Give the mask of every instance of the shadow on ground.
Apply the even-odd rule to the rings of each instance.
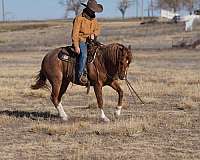
[[[0,116],[3,115],[11,117],[20,118],[26,118],[37,121],[40,120],[44,120],[56,122],[62,122],[62,123],[66,121],[62,121],[58,115],[56,114],[52,114],[49,112],[33,112],[23,111],[15,110],[17,111],[3,110],[5,111],[0,111]],[[84,117],[80,117],[76,116],[77,117],[70,117],[69,121],[66,122],[69,123],[74,123],[80,121],[84,121],[84,122],[88,121],[92,121],[96,123],[97,121],[97,119],[95,118]]]
[[[41,118],[44,119],[49,120],[49,119],[53,120],[51,119],[55,119],[59,118],[58,115],[52,114],[49,112],[36,112],[20,111],[12,111],[6,110],[4,111],[0,111],[0,115],[4,115],[12,117],[21,118],[28,118],[33,120],[37,120]]]

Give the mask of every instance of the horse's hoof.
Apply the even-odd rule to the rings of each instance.
[[[115,117],[115,118],[119,118],[121,114],[121,111],[122,107],[120,106],[119,105],[114,113]]]
[[[102,118],[101,117],[101,121],[105,123],[109,123],[110,121],[110,119],[106,117]]]
[[[120,110],[116,110],[114,113],[115,118],[118,119],[121,115],[121,111]]]
[[[62,121],[66,122],[70,120],[69,119],[66,115],[66,117],[60,117]]]
[[[120,117],[120,113],[116,111],[114,113],[115,118],[118,119]]]

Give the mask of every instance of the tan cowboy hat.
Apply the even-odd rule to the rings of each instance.
[[[103,11],[103,6],[102,5],[97,3],[96,0],[88,0],[87,4],[81,3],[83,6],[87,7],[92,10],[92,11],[97,12],[99,13]]]

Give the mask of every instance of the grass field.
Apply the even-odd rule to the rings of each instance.
[[[193,37],[197,35],[200,28],[196,28],[195,31],[188,33],[183,32],[181,27],[174,26],[169,28],[154,26],[139,26],[139,24],[132,22],[128,22],[124,23],[120,22],[102,22],[102,28],[103,32],[100,39],[103,43],[118,42],[125,44],[129,44],[133,45],[134,62],[130,65],[129,78],[135,89],[146,103],[143,107],[138,100],[131,97],[124,82],[120,82],[125,93],[122,114],[119,119],[114,119],[114,110],[117,104],[117,94],[110,87],[105,87],[103,91],[105,112],[112,122],[106,124],[101,123],[98,117],[99,114],[94,93],[92,89],[89,95],[86,95],[86,89],[82,87],[70,85],[63,99],[64,110],[70,115],[70,121],[65,123],[60,121],[57,116],[57,112],[50,101],[50,92],[46,90],[32,91],[29,86],[34,82],[34,77],[39,70],[42,59],[47,52],[53,48],[65,45],[66,42],[70,43],[70,36],[71,24],[66,21],[46,22],[18,23],[0,24],[0,119],[0,159],[28,159],[32,160],[45,159],[93,159],[97,160],[106,159],[111,160],[122,159],[160,159],[181,160],[200,159],[200,50],[183,50],[185,49],[176,50],[169,47],[175,36],[181,38],[185,36]],[[156,50],[144,48],[143,50],[141,46],[153,46],[157,42],[165,47],[159,49],[155,46]],[[146,32],[148,28],[148,33],[145,37]]]

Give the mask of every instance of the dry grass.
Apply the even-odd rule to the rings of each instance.
[[[86,89],[78,86],[70,86],[63,99],[64,110],[70,115],[70,121],[67,123],[61,122],[57,115],[56,109],[54,108],[49,99],[50,94],[48,90],[33,91],[29,88],[34,80],[34,76],[40,68],[41,61],[46,51],[57,46],[62,45],[62,40],[56,41],[55,36],[59,39],[64,39],[62,34],[64,33],[63,27],[67,27],[66,31],[71,30],[64,22],[50,22],[49,26],[43,29],[39,28],[12,31],[12,37],[10,37],[11,32],[1,32],[0,37],[4,42],[0,44],[0,126],[0,159],[100,159],[182,159],[200,159],[200,143],[199,139],[200,135],[200,108],[200,77],[199,73],[200,69],[200,54],[199,50],[160,50],[134,51],[135,59],[129,70],[129,78],[135,89],[147,104],[143,107],[136,98],[132,99],[124,82],[120,82],[124,90],[124,107],[122,115],[119,119],[115,119],[114,114],[114,109],[117,103],[117,95],[110,87],[105,87],[103,91],[105,103],[105,112],[112,121],[108,124],[101,123],[98,117],[99,113],[96,103],[95,96],[92,89],[89,95],[86,97]],[[107,23],[106,21],[103,25],[103,31],[109,29],[111,33],[118,31],[120,25],[123,34],[119,36],[111,35],[100,37],[106,41],[106,37],[111,40],[121,42],[130,41],[133,46],[137,44],[136,40],[142,41],[143,37],[138,36],[129,39],[124,39],[126,36],[125,30],[129,31],[132,24],[129,22],[124,23],[118,22]],[[156,37],[157,40],[170,39],[171,35],[161,35]],[[151,36],[147,36],[146,43],[150,43]],[[40,34],[42,31],[45,36],[41,39]],[[31,51],[23,51],[26,46],[31,46],[26,49]],[[138,23],[133,25],[138,28]],[[9,46],[15,46],[11,50]],[[14,26],[19,24],[8,24]],[[145,30],[141,30],[143,35]],[[197,33],[195,31],[189,34]],[[15,42],[18,37],[19,41]],[[34,34],[37,30],[38,34]]]
[[[40,30],[46,28],[54,26],[61,26],[59,25],[63,22],[55,21],[42,22],[38,21],[33,22],[29,21],[31,22],[24,22],[26,23],[20,22],[5,23],[1,23],[0,26],[1,24],[0,32],[8,32],[21,31],[25,30],[38,29]]]
[[[17,119],[15,118],[4,115],[2,115],[0,119],[0,125],[2,126],[7,125],[14,122],[15,121],[17,121]]]

